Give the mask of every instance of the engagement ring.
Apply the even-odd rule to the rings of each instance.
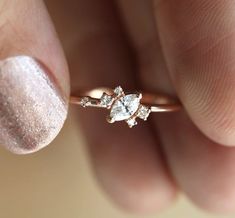
[[[149,116],[151,112],[171,112],[178,111],[181,107],[180,102],[171,97],[166,95],[137,92],[131,93],[125,93],[122,88],[119,86],[113,90],[109,88],[99,88],[83,92],[78,96],[71,96],[70,102],[84,107],[89,107],[104,108],[110,110],[110,114],[108,115],[107,120],[110,124],[119,121],[125,121],[129,126],[131,128],[137,124],[136,118],[146,121]]]

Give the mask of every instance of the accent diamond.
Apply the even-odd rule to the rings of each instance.
[[[130,128],[135,127],[133,126],[137,125],[137,120],[136,122],[135,118],[130,118],[132,119],[129,119],[126,121]]]
[[[114,89],[114,93],[118,96],[120,96],[124,94],[124,92],[122,88],[122,87],[119,86]]]
[[[111,118],[116,121],[120,121],[128,119],[135,114],[139,107],[141,95],[135,94],[130,94],[125,96],[120,98],[121,99],[116,100],[112,107],[110,115]]]
[[[89,97],[85,97],[81,99],[81,106],[84,107],[85,107],[90,105],[90,101]]]
[[[140,119],[147,120],[148,116],[150,115],[151,109],[149,107],[142,105],[141,105],[138,112],[138,116]]]
[[[100,105],[103,106],[110,107],[112,104],[114,100],[113,97],[105,93],[104,92],[100,100]]]

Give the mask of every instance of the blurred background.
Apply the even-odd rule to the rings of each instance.
[[[74,108],[71,108],[68,119],[62,131],[55,141],[47,148],[35,154],[27,156],[17,156],[12,154],[0,147],[1,164],[0,165],[0,218],[84,218],[136,218],[134,217],[149,218],[153,217],[162,218],[184,218],[188,217],[193,218],[223,218],[235,217],[235,215],[227,216],[216,216],[202,212],[193,206],[181,195],[178,201],[170,208],[162,213],[149,216],[135,216],[122,211],[110,202],[108,198],[102,191],[96,182],[89,164],[89,157],[86,152],[86,143],[78,129],[77,123],[73,112]]]

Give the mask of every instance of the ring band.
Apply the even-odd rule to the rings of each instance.
[[[179,101],[167,95],[146,93],[142,93],[138,92],[125,94],[122,88],[119,86],[113,90],[109,88],[98,88],[82,92],[77,96],[70,96],[70,103],[79,105],[83,107],[87,107],[104,108],[110,110],[110,114],[107,118],[108,123],[113,123],[117,121],[126,121],[130,128],[137,125],[136,117],[146,121],[149,116],[151,112],[173,112],[177,111],[182,107]]]

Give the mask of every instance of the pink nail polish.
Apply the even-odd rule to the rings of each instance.
[[[0,144],[1,144],[14,153],[21,154],[25,154],[35,152],[48,145],[57,135],[61,129],[67,116],[67,103],[62,96],[63,95],[53,80],[48,75],[43,66],[33,58],[26,56],[16,56],[0,61]]]

